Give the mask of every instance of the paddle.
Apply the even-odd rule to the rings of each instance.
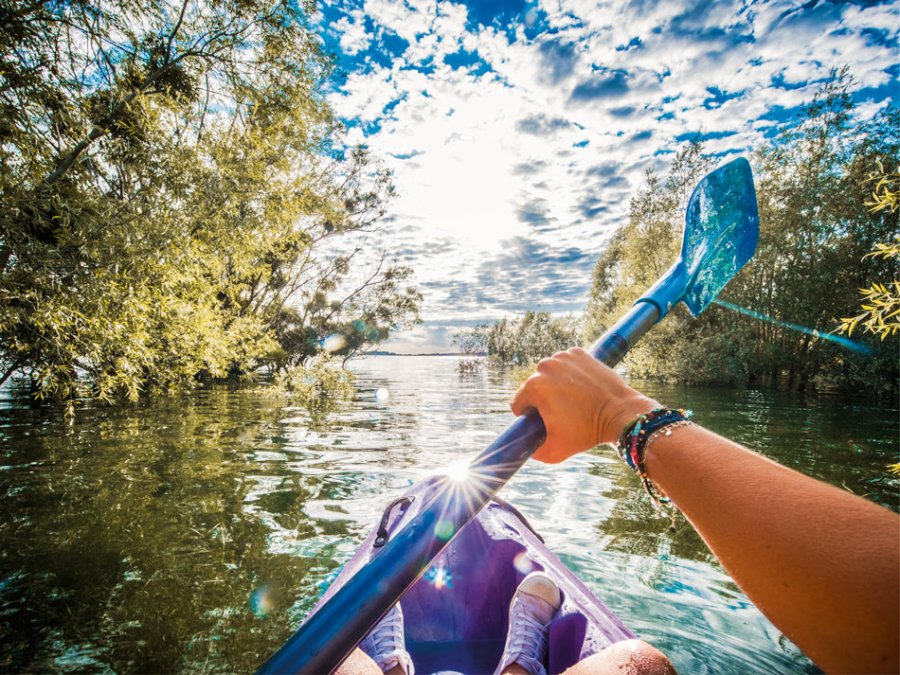
[[[366,634],[416,580],[456,534],[472,519],[545,440],[545,427],[536,412],[520,417],[471,463],[464,493],[447,478],[443,489],[354,576],[309,618],[282,648],[263,665],[258,673],[325,673],[334,671]],[[635,303],[632,309],[590,348],[593,356],[611,366],[618,362],[631,346],[678,302],[683,300],[694,317],[701,313],[754,253],[758,235],[757,203],[749,163],[741,157],[703,177],[691,195],[686,212],[681,256],[659,281]]]

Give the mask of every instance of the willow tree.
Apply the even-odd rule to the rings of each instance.
[[[522,317],[499,320],[486,327],[482,326],[471,329],[470,335],[474,336],[483,335],[487,353],[494,362],[504,366],[529,366],[556,352],[567,349],[577,344],[580,331],[578,318],[568,315],[553,317],[550,313],[528,311]],[[460,338],[457,343],[463,344]]]
[[[339,125],[321,94],[331,68],[307,22],[313,3],[280,2],[128,1],[105,3],[82,1],[20,2],[0,1],[0,357],[4,361],[3,381],[15,372],[27,373],[39,393],[70,398],[86,385],[102,398],[137,397],[146,387],[179,388],[205,375],[220,376],[271,361],[288,348],[281,330],[285,314],[309,315],[308,306],[331,306],[333,319],[350,320],[354,311],[390,288],[409,299],[387,324],[391,327],[416,316],[416,292],[396,284],[409,273],[395,264],[383,265],[366,286],[347,296],[346,283],[360,274],[360,255],[340,256],[335,251],[350,248],[365,253],[392,189],[388,175],[361,150],[344,149]]]
[[[898,151],[896,133],[900,119],[895,109],[887,109],[868,122],[854,119],[850,76],[836,72],[793,124],[772,141],[757,148],[752,157],[759,205],[760,237],[756,255],[725,289],[721,298],[753,311],[760,319],[739,315],[714,305],[696,319],[689,319],[681,306],[626,358],[632,374],[698,382],[761,383],[804,389],[814,384],[881,390],[894,390],[897,379],[897,339],[869,340],[870,356],[855,355],[821,337],[834,329],[835,319],[857,304],[855,293],[871,279],[891,278],[893,259],[864,255],[879,242],[889,241],[898,230],[898,212],[866,208],[871,168],[879,162],[895,167]],[[632,201],[628,223],[613,236],[597,265],[585,324],[589,341],[614,322],[677,256],[687,193],[713,164],[698,145],[689,145],[676,155],[669,173],[664,178],[651,174]],[[796,331],[787,324],[804,326],[807,332]]]
[[[866,332],[878,335],[882,341],[893,335],[900,335],[900,279],[900,264],[894,268],[894,278],[890,281],[880,281],[860,290],[862,298],[862,312],[854,316],[840,319],[839,331],[852,335],[856,327],[860,327]],[[879,171],[872,176],[872,180],[875,184],[871,199],[866,204],[874,212],[883,212],[892,215],[900,211],[900,171],[890,172],[879,162]],[[889,261],[900,260],[900,231],[890,243],[880,242],[863,258],[881,258]]]

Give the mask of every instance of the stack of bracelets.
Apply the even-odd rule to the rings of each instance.
[[[661,502],[668,503],[668,498],[658,492],[648,477],[644,463],[646,448],[661,434],[670,435],[673,429],[691,424],[688,418],[692,415],[692,411],[681,409],[657,408],[650,412],[640,415],[625,427],[618,440],[617,448],[620,456],[640,477],[648,495],[656,506]]]

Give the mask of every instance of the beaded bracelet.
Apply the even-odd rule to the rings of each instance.
[[[668,498],[661,494],[648,477],[644,463],[646,448],[660,435],[670,435],[673,429],[692,424],[688,419],[693,413],[688,410],[680,409],[658,408],[648,413],[640,415],[625,427],[618,441],[617,448],[620,456],[640,477],[645,490],[653,503],[658,506],[661,502],[668,503]]]

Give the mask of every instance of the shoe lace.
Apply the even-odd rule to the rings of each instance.
[[[404,645],[402,639],[402,625],[401,627],[402,615],[396,611],[392,611],[369,633],[368,638],[376,653],[381,654],[404,649]]]
[[[513,621],[514,625],[511,634],[510,652],[521,656],[539,661],[543,659],[546,640],[547,626],[535,618],[523,606],[519,611],[514,613]]]

